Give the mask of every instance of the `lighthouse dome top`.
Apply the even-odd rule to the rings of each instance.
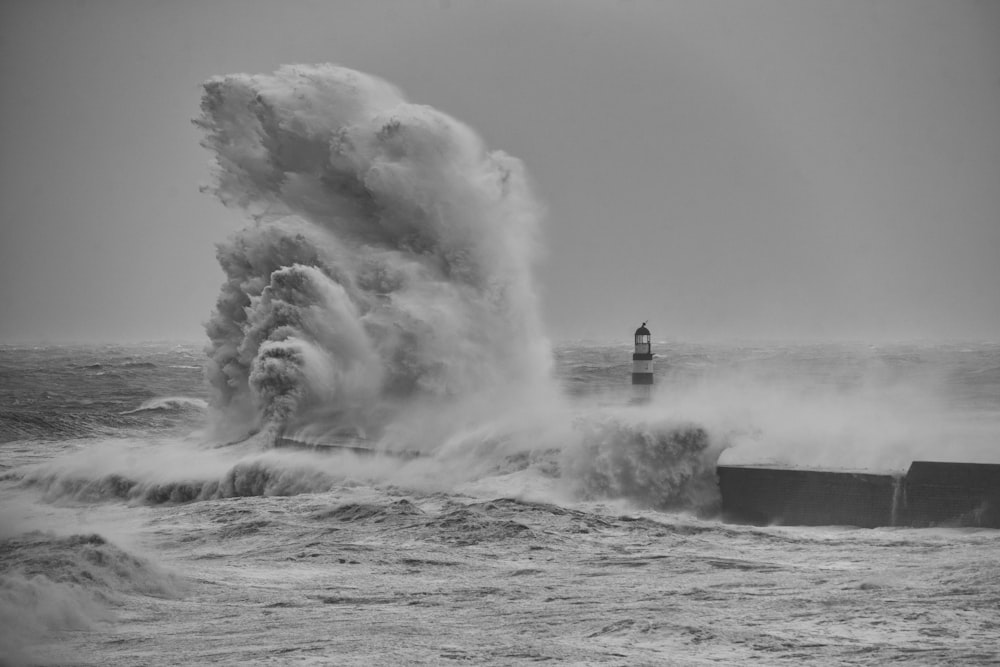
[[[646,324],[644,321],[641,326],[635,331],[635,336],[651,336],[650,331],[646,328]]]

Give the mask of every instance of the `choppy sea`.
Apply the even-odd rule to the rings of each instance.
[[[330,664],[735,664],[995,664],[1000,662],[1000,530],[750,526],[721,523],[712,469],[720,461],[897,471],[915,459],[1000,462],[1000,344],[706,345],[661,342],[656,349],[656,393],[648,405],[630,405],[629,346],[574,342],[555,347],[553,371],[570,406],[535,447],[529,434],[501,437],[484,427],[481,447],[441,447],[422,457],[372,456],[227,444],[214,438],[200,345],[0,346],[0,663],[9,665]],[[662,423],[697,425],[708,441],[661,438]],[[577,440],[563,451],[553,439],[562,429]]]

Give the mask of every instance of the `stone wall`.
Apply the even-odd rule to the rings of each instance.
[[[914,462],[905,476],[749,466],[718,466],[717,470],[722,498],[724,520],[762,525],[769,524],[800,525],[852,525],[862,527],[893,526],[976,526],[1000,528],[1000,465],[957,463]]]
[[[1000,528],[1000,465],[992,464],[949,463],[916,461],[911,466],[906,476],[900,512],[905,525],[921,527],[939,525],[976,526]]]

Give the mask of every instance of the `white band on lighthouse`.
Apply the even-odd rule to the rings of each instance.
[[[633,360],[633,373],[642,373],[653,374],[653,364],[652,360]]]

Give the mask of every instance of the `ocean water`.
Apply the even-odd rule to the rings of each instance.
[[[219,438],[201,345],[0,347],[0,662],[13,665],[276,664],[723,664],[752,660],[768,664],[994,664],[1000,660],[1000,531],[979,529],[874,529],[739,526],[718,521],[713,468],[718,459],[854,468],[892,468],[909,457],[1000,462],[1000,345],[708,345],[656,343],[656,393],[648,406],[629,405],[630,347],[575,342],[555,346],[553,375],[565,402],[549,407],[551,424],[484,425],[415,458],[268,448],[257,435],[231,445]],[[387,447],[387,438],[354,438],[354,444]],[[858,456],[857,438],[878,451]]]

